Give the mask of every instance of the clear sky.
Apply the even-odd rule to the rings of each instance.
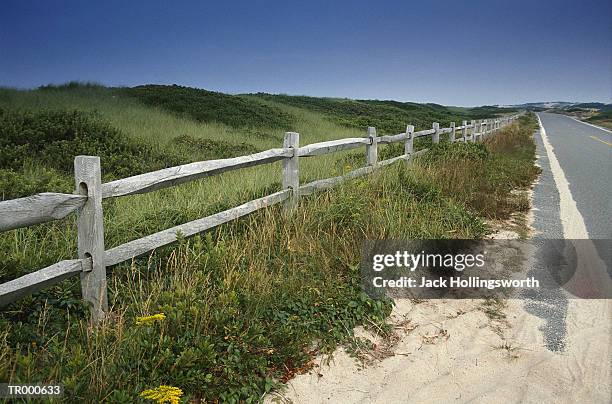
[[[414,1],[311,0],[293,1],[163,1],[104,0],[100,1],[2,0],[0,4],[0,86],[27,88],[73,80],[94,81],[109,85],[133,85],[149,83],[178,84],[231,93],[262,92],[357,98],[388,99],[456,105],[504,104],[554,100],[612,102],[612,0]]]

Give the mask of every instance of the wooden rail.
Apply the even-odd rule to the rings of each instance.
[[[516,119],[519,114],[502,118],[467,122],[463,121],[460,127],[453,122],[449,128],[441,128],[434,122],[431,129],[414,132],[414,126],[408,124],[403,134],[378,136],[374,127],[369,127],[366,137],[341,139],[299,146],[299,133],[286,132],[283,147],[240,157],[191,163],[134,176],[102,184],[99,158],[94,156],[76,156],[75,161],[75,194],[43,193],[24,198],[0,202],[0,232],[64,218],[72,212],[77,212],[78,242],[78,259],[65,260],[0,285],[0,307],[74,275],[80,274],[83,298],[92,304],[91,320],[96,324],[104,318],[108,310],[106,280],[106,268],[134,258],[174,242],[180,237],[193,235],[281,202],[289,213],[295,208],[299,197],[330,188],[348,180],[369,174],[378,168],[400,161],[409,161],[428,149],[414,152],[414,139],[431,135],[433,143],[439,143],[441,134],[449,134],[450,142],[474,142],[496,132]],[[102,214],[102,199],[149,192],[232,170],[279,161],[283,162],[282,190],[215,214],[170,228],[105,250]],[[366,166],[336,177],[323,179],[299,185],[299,158],[316,156],[348,150],[365,146]],[[378,145],[404,142],[404,154],[384,161],[378,161]]]
[[[0,202],[0,231],[5,231],[17,228],[32,226],[33,225],[63,218],[83,205],[88,198],[85,196],[70,194],[54,193],[41,193],[32,196]]]
[[[208,176],[219,174],[228,171],[272,162],[292,156],[293,152],[291,149],[284,148],[280,149],[273,149],[250,155],[232,158],[199,162],[192,163],[160,170],[118,180],[107,183],[102,186],[102,190],[103,198],[116,197],[149,192],[167,187],[174,186],[179,184]]]

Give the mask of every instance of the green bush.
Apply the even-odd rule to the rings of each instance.
[[[241,97],[199,89],[174,85],[170,86],[158,85],[143,85],[119,90],[121,94],[138,99],[146,105],[163,109],[182,116],[202,122],[215,122],[222,123],[235,128],[279,128],[287,130],[292,129],[294,118],[277,108],[271,107],[255,101]]]
[[[65,190],[66,176],[72,177],[74,157],[78,155],[93,155],[100,156],[103,176],[106,181],[185,163],[189,161],[175,152],[160,153],[150,146],[136,143],[93,114],[76,111],[43,111],[37,112],[8,110],[0,108],[0,167],[3,171],[0,180],[0,193],[6,199],[24,196],[43,191],[59,191],[55,186]],[[33,165],[45,167],[38,172],[39,178],[27,178],[27,167]],[[15,183],[22,180],[21,184]]]

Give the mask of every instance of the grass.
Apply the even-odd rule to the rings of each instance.
[[[278,108],[259,103],[250,102],[250,100],[238,96],[179,86],[146,85],[120,89],[120,93],[137,99],[146,105],[172,112],[179,116],[186,117],[201,122],[215,122],[222,123],[235,128],[249,127],[254,128],[277,128],[284,129],[292,126],[293,117]]]
[[[332,98],[324,98],[299,96],[276,95],[261,93],[247,95],[254,99],[260,99],[293,106],[323,114],[330,121],[346,127],[361,128],[373,126],[385,134],[396,134],[404,132],[407,124],[412,124],[418,130],[431,128],[432,122],[437,121],[444,127],[448,127],[451,121],[455,121],[459,127],[462,120],[489,118],[493,116],[515,111],[490,107],[466,108],[452,107],[447,107],[435,104],[419,104],[407,102],[368,100],[356,100]]]
[[[612,128],[612,110],[608,110],[600,112],[599,112],[592,116],[587,119],[588,122],[608,128]]]
[[[0,379],[13,382],[40,381],[65,383],[67,401],[135,402],[142,391],[166,384],[182,388],[186,399],[229,402],[256,401],[307,363],[314,353],[329,352],[352,336],[352,328],[363,323],[381,329],[392,303],[373,300],[362,292],[357,271],[363,239],[389,238],[481,238],[488,232],[484,218],[501,217],[521,205],[509,201],[511,186],[525,187],[534,175],[531,133],[533,117],[525,119],[483,145],[441,144],[409,167],[400,163],[327,192],[301,199],[296,213],[287,219],[276,206],[127,263],[109,269],[108,277],[111,312],[106,322],[96,330],[87,327],[87,308],[81,303],[78,280],[71,279],[13,304],[0,313]],[[59,143],[98,133],[102,150],[120,145],[121,155],[145,148],[151,159],[140,159],[144,169],[161,162],[156,158],[171,153],[188,160],[201,156],[279,147],[284,129],[243,127],[235,128],[219,122],[202,122],[185,118],[102,86],[72,86],[27,92],[0,90],[0,107],[14,115],[1,123],[33,120],[29,127],[41,127],[44,134],[56,127]],[[233,206],[279,189],[280,164],[246,169],[152,193],[104,202],[106,248]],[[5,255],[0,267],[0,283],[63,258],[73,258],[76,248],[73,217],[63,221],[2,233],[0,247]],[[246,99],[290,114],[303,144],[343,137],[363,135],[363,129],[344,126],[314,110],[281,103],[278,99]],[[40,155],[21,165],[14,161],[5,167],[26,178],[49,178],[31,185],[31,189],[51,189],[55,181],[70,178],[64,166],[45,159],[53,142],[41,143]],[[301,160],[302,181],[336,175],[363,162],[363,152]],[[138,320],[160,312],[166,317],[155,321]],[[74,127],[90,128],[77,136],[69,136]],[[20,133],[11,125],[3,125],[3,133]],[[380,155],[398,153],[397,148],[385,148]],[[18,149],[18,140],[13,137],[9,149]],[[481,201],[481,196],[492,193],[497,197]],[[78,142],[65,145],[68,149],[80,146]]]

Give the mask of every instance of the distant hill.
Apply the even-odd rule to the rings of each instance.
[[[515,109],[504,109],[494,106],[486,106],[471,108],[449,107],[431,103],[422,104],[389,100],[357,100],[341,98],[332,98],[301,96],[294,96],[279,94],[256,93],[245,96],[303,109],[324,115],[334,123],[347,127],[364,129],[368,126],[375,126],[380,133],[401,133],[409,123],[420,129],[429,128],[434,120],[446,126],[453,120],[459,125],[462,120],[481,119],[493,117],[505,113],[511,112]]]
[[[564,110],[570,112],[574,112],[584,110],[594,110],[602,112],[612,110],[612,104],[606,104],[598,102],[579,103],[575,102],[559,101],[552,101],[550,102],[540,102],[498,106],[496,107],[507,107],[534,110],[551,110],[549,109]]]

